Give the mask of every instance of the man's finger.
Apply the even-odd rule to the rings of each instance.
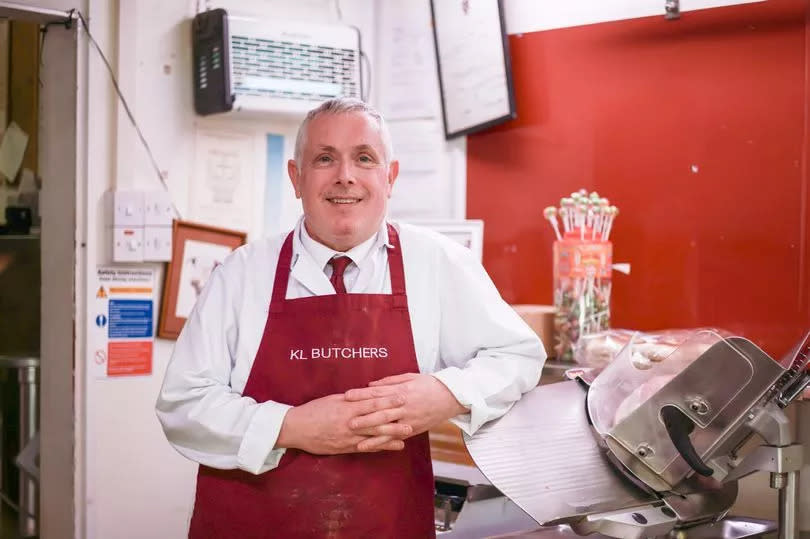
[[[353,430],[353,433],[368,436],[383,436],[381,435],[391,436],[397,438],[404,438],[412,435],[413,429],[410,425],[402,423],[390,423],[371,428],[359,430]]]
[[[409,381],[418,376],[418,374],[414,373],[406,373],[398,375],[390,376],[377,380],[370,382],[369,385],[371,387],[375,387],[387,385],[393,385],[403,383]]]
[[[380,397],[390,396],[399,393],[399,389],[395,387],[387,386],[381,387],[372,387],[351,389],[345,392],[345,399],[348,401],[358,401]]]
[[[379,450],[383,445],[387,444],[393,440],[393,437],[389,436],[377,436],[375,437],[367,438],[357,444],[357,450],[360,452],[369,452]]]
[[[405,404],[405,399],[403,395],[395,394],[390,396],[367,399],[363,399],[353,403],[355,412],[354,416],[366,415],[374,412],[392,408],[396,408]]]
[[[373,452],[386,451],[384,450],[393,451],[399,451],[404,449],[404,441],[395,439],[387,443],[377,447],[377,449]]]
[[[356,451],[357,445],[363,441],[370,438],[368,436],[354,435],[340,441],[338,445],[334,445],[328,448],[323,454],[341,454]]]
[[[403,408],[393,408],[375,412],[365,415],[354,417],[349,422],[349,428],[354,431],[371,428],[397,421],[403,417],[405,412]]]

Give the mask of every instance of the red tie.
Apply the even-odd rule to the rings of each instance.
[[[330,280],[334,287],[337,294],[345,294],[347,293],[344,282],[344,273],[347,266],[351,263],[351,258],[344,256],[332,258],[329,262],[333,269],[333,270]]]

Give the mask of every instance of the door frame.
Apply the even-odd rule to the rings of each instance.
[[[79,470],[83,469],[81,410],[83,406],[79,387],[83,385],[84,373],[80,345],[83,341],[78,307],[83,303],[83,287],[86,262],[79,252],[85,247],[79,227],[80,179],[82,193],[86,188],[86,132],[83,120],[86,116],[86,88],[80,73],[86,69],[80,53],[81,46],[74,15],[68,12],[0,1],[0,17],[44,24],[71,21],[65,25],[51,24],[47,29],[40,68],[39,135],[38,173],[43,179],[39,203],[41,219],[41,256],[40,403],[40,452],[39,533],[41,537],[66,537],[66,530],[73,530],[72,537],[82,537],[84,527],[83,511],[77,511],[76,501],[82,499],[83,483]]]

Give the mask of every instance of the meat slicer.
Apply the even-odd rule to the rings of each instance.
[[[750,341],[741,337],[724,337],[713,331],[700,331],[667,352],[642,350],[631,340],[608,366],[595,376],[585,371],[574,380],[539,386],[524,396],[509,413],[464,440],[474,461],[489,481],[543,527],[520,537],[556,537],[592,534],[617,538],[678,537],[753,537],[775,529],[759,522],[724,518],[737,497],[739,479],[758,470],[770,472],[771,487],[779,490],[779,537],[798,538],[798,472],[802,465],[802,446],[794,442],[788,417],[783,411],[810,383],[810,332],[783,361],[774,360]]]

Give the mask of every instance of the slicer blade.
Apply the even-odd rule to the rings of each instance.
[[[586,515],[653,502],[655,498],[646,494],[628,482],[611,464],[600,447],[588,421],[585,404],[585,390],[574,380],[539,386],[523,396],[509,413],[479,430],[473,437],[465,436],[466,445],[474,461],[487,479],[540,524],[573,522]]]

